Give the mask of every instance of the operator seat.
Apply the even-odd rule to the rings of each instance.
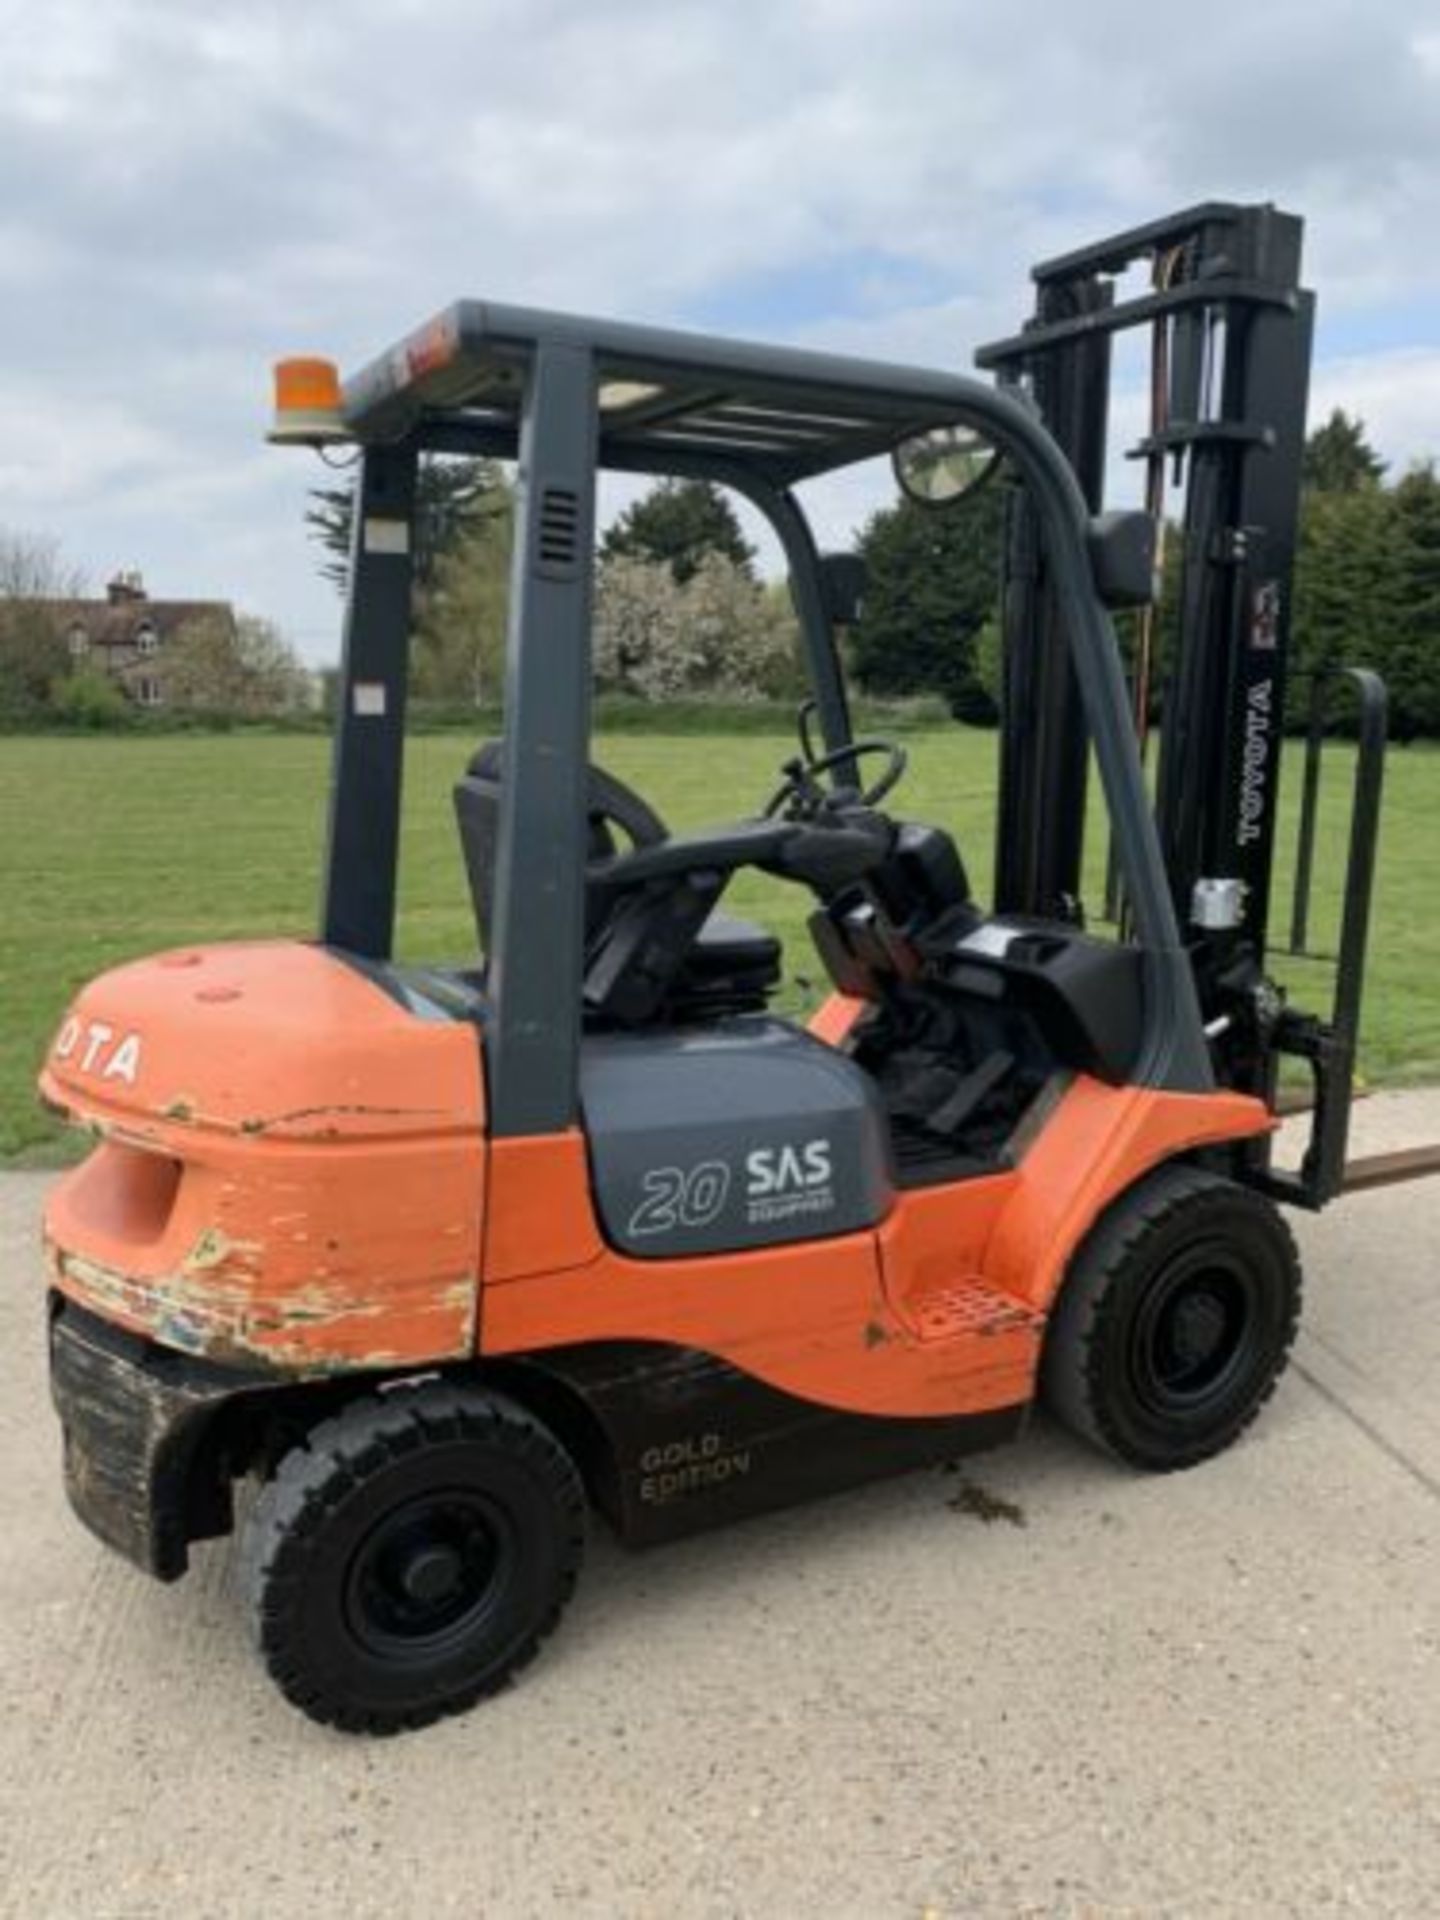
[[[780,940],[757,924],[714,911],[700,927],[667,1000],[664,1015],[674,1018],[716,1017],[722,1013],[763,1009],[781,976]],[[505,742],[491,739],[475,751],[454,790],[456,814],[481,948],[489,952]],[[629,849],[657,845],[671,837],[663,821],[637,792],[593,763],[588,767],[589,861],[597,864]],[[587,953],[593,950],[617,908],[623,891],[592,870],[586,880],[585,933]]]

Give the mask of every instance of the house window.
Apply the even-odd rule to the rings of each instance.
[[[67,637],[70,656],[77,661],[84,659],[88,654],[90,642],[88,633],[84,626],[77,624],[70,629]]]
[[[157,633],[153,626],[146,624],[138,628],[135,635],[135,640],[138,651],[142,656],[152,656],[157,652],[159,644]]]
[[[157,707],[162,704],[162,695],[160,681],[153,676],[142,676],[135,682],[135,694],[138,705],[149,707]]]

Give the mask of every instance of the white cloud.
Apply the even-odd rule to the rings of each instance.
[[[0,387],[0,499],[25,499],[31,518],[62,513],[91,494],[133,481],[136,476],[162,472],[175,461],[179,450],[121,403],[86,400],[81,406],[63,387],[18,381],[12,373]]]
[[[1310,420],[1317,425],[1337,406],[1364,420],[1369,438],[1384,454],[1397,474],[1416,462],[1440,457],[1440,345],[1412,347],[1327,361],[1318,366],[1312,383]]]
[[[49,528],[95,574],[143,561],[155,587],[226,593],[286,621],[318,652],[339,628],[333,593],[316,576],[298,513],[316,469],[262,449],[268,361],[280,351],[320,349],[353,366],[462,292],[700,323],[954,365],[1024,315],[1032,259],[1205,196],[1277,199],[1308,216],[1310,274],[1322,294],[1318,391],[1361,413],[1395,464],[1436,446],[1433,352],[1440,295],[1440,48],[1430,1],[1217,0],[1199,17],[1132,0],[1012,0],[1003,8],[934,0],[593,0],[357,0],[343,9],[255,0],[196,8],[185,0],[50,0],[42,25],[18,0],[0,0],[7,64],[0,110],[0,267],[8,343],[0,380],[0,522]],[[834,484],[823,532],[835,539],[871,497],[860,479]]]

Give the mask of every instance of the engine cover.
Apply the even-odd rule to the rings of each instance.
[[[619,1249],[645,1259],[720,1252],[854,1232],[875,1225],[888,1213],[893,1193],[886,1121],[871,1078],[847,1058],[787,1021],[755,1014],[696,1030],[588,1036],[581,1055],[581,1094],[597,1212],[607,1237]]]

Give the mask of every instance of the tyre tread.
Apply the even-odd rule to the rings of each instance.
[[[1154,1470],[1173,1470],[1209,1459],[1229,1446],[1251,1425],[1275,1390],[1287,1364],[1298,1326],[1302,1285],[1298,1254],[1290,1227],[1270,1201],[1252,1189],[1198,1167],[1178,1162],[1159,1168],[1126,1193],[1103,1216],[1075,1256],[1053,1312],[1041,1368],[1041,1394],[1053,1413],[1073,1432],[1118,1460]],[[1117,1283],[1148,1238],[1212,1202],[1217,1194],[1265,1219],[1268,1228],[1277,1230],[1292,1282],[1290,1305],[1280,1351],[1268,1381],[1250,1404],[1200,1448],[1166,1469],[1134,1447],[1095,1392],[1096,1356],[1117,1306]]]
[[[418,1728],[467,1709],[504,1689],[533,1659],[555,1628],[576,1585],[584,1548],[585,1493],[573,1460],[554,1435],[519,1403],[495,1392],[430,1383],[362,1395],[317,1425],[282,1460],[257,1497],[237,1558],[237,1579],[259,1651],[270,1674],[287,1698],[314,1720],[345,1731],[382,1735]],[[312,1538],[359,1478],[434,1441],[493,1437],[498,1430],[517,1454],[540,1466],[556,1487],[558,1503],[570,1519],[560,1583],[551,1606],[504,1668],[439,1702],[411,1710],[362,1710],[330,1696],[289,1657],[281,1629],[285,1600],[300,1576],[286,1565],[296,1545]]]

